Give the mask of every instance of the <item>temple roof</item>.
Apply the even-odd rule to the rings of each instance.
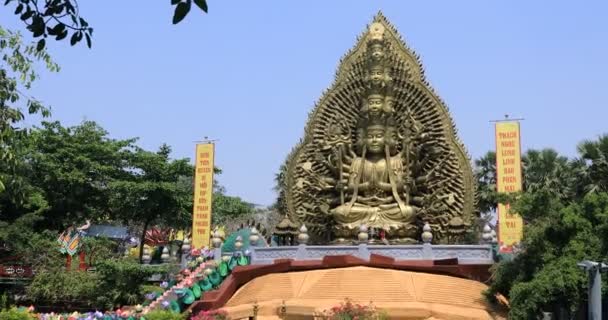
[[[285,217],[282,221],[277,224],[275,233],[277,234],[281,234],[286,232],[287,231],[297,232],[298,228],[298,225],[292,221],[287,217]]]
[[[91,225],[87,230],[85,235],[88,237],[105,237],[110,239],[119,240],[124,240],[129,238],[128,227],[105,225]]]

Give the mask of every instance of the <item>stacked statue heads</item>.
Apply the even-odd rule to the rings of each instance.
[[[378,23],[371,26],[371,38],[367,45],[367,62],[359,121],[357,128],[357,136],[355,149],[339,157],[340,161],[337,165],[343,186],[340,205],[330,211],[338,224],[336,231],[338,240],[352,238],[361,225],[383,230],[392,236],[394,242],[405,242],[414,241],[415,231],[414,221],[416,217],[417,208],[409,205],[408,192],[408,167],[401,152],[406,148],[400,145],[401,140],[395,125],[392,89],[393,83],[387,59],[387,50],[383,37],[384,27]]]

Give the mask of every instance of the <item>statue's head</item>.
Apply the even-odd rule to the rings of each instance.
[[[386,140],[386,128],[381,125],[372,125],[367,127],[364,138],[367,152],[373,154],[383,153],[385,148]]]
[[[383,95],[379,94],[370,94],[367,98],[367,110],[370,116],[374,116],[375,117],[379,115],[382,111],[384,107],[385,100]]]
[[[370,47],[370,54],[371,58],[375,61],[382,61],[385,55],[384,48],[381,42],[374,42]]]
[[[365,146],[365,149],[368,154],[373,154],[384,153],[385,146],[388,146],[390,155],[397,152],[399,142],[396,129],[391,121],[387,121],[386,119],[369,119],[360,124],[357,132],[356,147],[360,152]]]
[[[386,79],[385,74],[385,70],[383,66],[381,65],[375,65],[370,68],[369,73],[369,79],[371,80],[371,84],[375,86],[382,86],[383,82]]]
[[[394,97],[390,96],[386,96],[384,105],[383,110],[386,114],[390,114],[393,113],[394,109],[394,105],[395,101]]]

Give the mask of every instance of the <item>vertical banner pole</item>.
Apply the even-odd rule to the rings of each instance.
[[[196,145],[196,157],[194,181],[194,199],[192,224],[192,248],[201,249],[205,247],[209,247],[210,237],[210,230],[212,210],[213,180],[214,158],[214,143],[202,143]]]
[[[496,185],[498,193],[503,193],[518,192],[522,190],[521,148],[520,129],[519,121],[501,121],[495,123],[496,147]],[[498,204],[498,238],[500,247],[499,253],[513,253],[513,246],[518,244],[521,240],[523,235],[523,220],[517,213],[512,212],[509,204]]]

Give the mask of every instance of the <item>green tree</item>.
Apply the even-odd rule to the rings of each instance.
[[[596,141],[590,140],[586,140],[579,144],[577,148],[582,161],[587,165],[588,184],[585,191],[588,192],[600,192],[598,191],[607,192],[608,190],[608,133],[599,137]]]
[[[521,251],[513,260],[503,261],[496,267],[489,294],[501,293],[509,298],[511,307],[509,319],[534,319],[542,311],[573,314],[577,311],[586,292],[586,274],[577,268],[576,263],[585,259],[600,260],[607,254],[608,244],[608,193],[592,193],[577,201],[564,202],[560,195],[546,188],[535,192],[524,193],[514,205],[514,209],[521,214],[526,221]]]
[[[553,149],[547,149],[537,150],[531,149],[526,152],[522,158],[523,180],[524,190],[528,192],[535,192],[541,190],[550,190],[562,199],[571,199],[576,196],[575,185],[575,176],[573,172],[573,165],[567,157],[560,155]]]
[[[175,227],[184,227],[191,224],[192,198],[191,188],[183,182],[185,177],[191,181],[194,169],[187,159],[171,160],[170,156],[171,150],[169,146],[163,144],[157,152],[151,152],[138,148],[128,157],[128,177],[122,180],[113,181],[108,185],[111,192],[110,207],[115,208],[115,217],[133,225],[141,225],[143,230],[141,235],[140,250],[140,260],[143,253],[145,234],[149,227],[155,224],[160,224]]]
[[[50,110],[44,107],[39,101],[25,93],[31,86],[38,76],[35,70],[37,62],[42,62],[49,71],[58,71],[59,67],[44,50],[37,50],[31,45],[25,45],[19,33],[15,33],[0,27],[0,54],[1,58],[0,69],[0,194],[6,189],[6,182],[12,180],[10,176],[14,176],[18,161],[16,156],[18,145],[17,140],[22,139],[28,132],[27,128],[20,125],[25,116],[22,107],[24,106],[30,114],[39,113],[46,117],[50,114]],[[16,189],[18,185],[14,185],[10,188]]]
[[[480,158],[475,160],[474,173],[477,180],[478,190],[478,209],[480,213],[487,213],[495,210],[498,202],[497,198],[496,179],[496,155],[494,151],[490,151]]]
[[[226,188],[223,186],[214,178],[213,185],[212,214],[212,225],[223,225],[227,222],[242,217],[251,213],[254,211],[254,205],[243,200],[239,197],[227,195]],[[214,177],[216,177],[222,174],[222,169],[214,166]]]
[[[212,206],[212,225],[223,225],[229,220],[238,218],[244,216],[253,212],[253,205],[244,201],[239,197],[226,195],[223,191],[221,192],[214,192]]]

